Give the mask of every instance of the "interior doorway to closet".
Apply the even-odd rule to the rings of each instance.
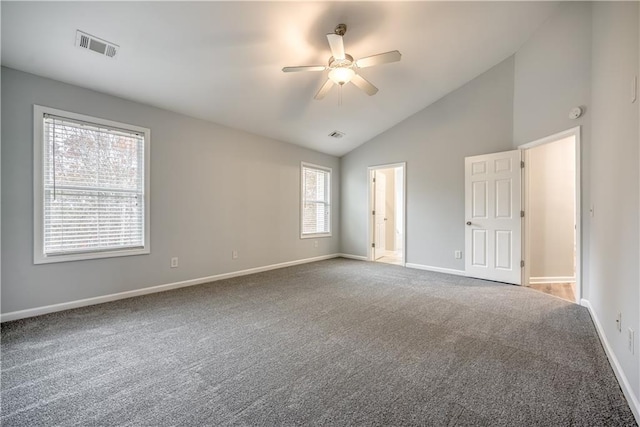
[[[579,301],[580,291],[578,278],[579,262],[579,129],[572,129],[566,132],[523,146],[524,174],[524,256],[525,264],[523,284],[540,291],[574,302]]]
[[[368,260],[405,266],[405,163],[392,164],[369,167],[369,244],[370,250]]]

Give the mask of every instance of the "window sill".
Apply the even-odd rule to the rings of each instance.
[[[107,258],[143,255],[150,254],[150,248],[138,248],[140,249],[116,250],[111,251],[91,252],[61,255],[54,255],[46,256],[42,254],[34,254],[34,264],[43,264],[65,262],[87,260]]]
[[[306,239],[319,238],[323,238],[332,237],[332,234],[330,233],[319,233],[315,234],[305,234],[300,236],[300,239]]]

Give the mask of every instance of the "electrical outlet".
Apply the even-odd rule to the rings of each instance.
[[[237,250],[233,250],[232,253],[232,259],[237,259],[238,257],[238,252]]]
[[[454,255],[455,259],[460,259],[462,258],[462,254],[460,250],[456,250],[455,252],[454,250]]]
[[[620,333],[622,330],[622,317],[621,312],[619,312],[617,313],[616,322],[616,328]]]
[[[172,257],[170,263],[171,268],[177,268],[179,264],[178,257]]]
[[[635,350],[634,348],[635,334],[632,328],[628,328],[628,348],[631,354],[634,354]]]
[[[318,248],[318,240],[314,240],[314,248]]]

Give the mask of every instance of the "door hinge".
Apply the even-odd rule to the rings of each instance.
[[[373,183],[377,182],[376,181],[375,177],[374,179],[373,177]]]
[[[521,260],[520,265],[522,269],[525,265],[525,264],[524,260]]]
[[[525,167],[525,163],[526,162],[522,161],[520,163],[521,168],[524,168]]]
[[[525,215],[525,213],[522,209],[520,212],[520,217],[524,217]]]
[[[375,248],[375,243],[372,243],[371,246],[373,248]]]
[[[372,213],[372,215],[375,215],[375,210],[373,210]]]

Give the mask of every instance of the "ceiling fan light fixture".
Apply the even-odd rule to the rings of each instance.
[[[343,85],[351,80],[355,76],[355,71],[351,68],[343,67],[332,68],[328,75],[329,79],[330,79],[335,83],[339,85]]]

